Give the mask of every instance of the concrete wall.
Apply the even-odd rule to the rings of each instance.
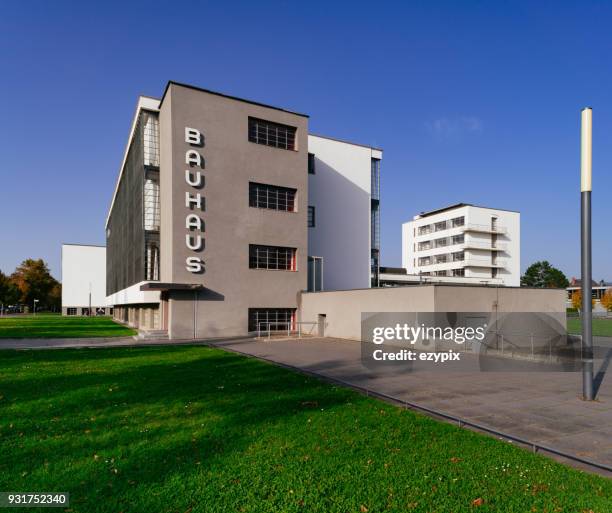
[[[369,147],[343,142],[319,136],[308,135],[308,152],[315,154],[315,174],[308,175],[309,199],[308,204],[315,207],[316,225],[308,230],[308,247],[309,255],[323,257],[323,286],[325,290],[343,290],[357,288],[365,288],[370,286],[370,256],[371,162],[373,149]],[[381,152],[375,150],[378,158],[382,157]]]
[[[361,332],[361,312],[492,312],[496,307],[498,312],[546,312],[557,313],[564,322],[566,293],[563,289],[533,289],[529,288],[440,285],[423,285],[417,286],[310,293],[303,293],[301,299],[300,320],[304,322],[318,322],[321,315],[325,315],[325,336],[360,340]]]
[[[90,303],[90,291],[92,308],[106,306],[106,247],[98,246],[67,244],[62,244],[61,254],[62,282],[62,311],[69,307],[87,307]]]
[[[160,293],[156,291],[141,291],[140,287],[144,284],[149,282],[143,281],[119,291],[106,297],[106,304],[110,306],[114,305],[133,304],[143,304],[148,303],[157,304],[160,300]]]
[[[171,83],[160,108],[161,274],[161,282],[202,285],[206,288],[197,295],[192,292],[169,291],[169,334],[171,338],[210,337],[222,333],[226,336],[247,334],[248,308],[296,308],[298,292],[306,288],[307,274],[307,222],[308,186],[307,176],[308,132],[308,117]],[[249,116],[296,127],[296,151],[286,150],[248,142],[248,120]],[[297,189],[297,212],[286,212],[249,207],[249,181]],[[297,270],[293,272],[249,269],[249,244],[291,247],[297,248]],[[186,248],[186,214],[195,213],[204,221],[204,249],[198,253]],[[194,148],[185,142],[185,127],[198,129],[204,136],[204,146]],[[205,185],[198,190],[186,184],[185,169],[202,172]],[[195,274],[186,270],[186,257],[200,257],[205,263],[204,273]],[[202,194],[204,204],[201,210],[186,208],[185,192]],[[204,159],[200,169],[186,165],[186,150],[197,150]]]
[[[325,315],[325,336],[359,340],[361,335],[361,312],[425,312],[434,311],[434,286],[426,287],[413,286],[409,287],[383,288],[307,293],[302,293],[301,302],[300,321],[305,322],[319,322],[319,315]]]

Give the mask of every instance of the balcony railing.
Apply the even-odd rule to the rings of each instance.
[[[506,243],[497,243],[493,244],[492,242],[482,242],[467,241],[461,244],[462,249],[481,249],[488,250],[505,251],[508,246]]]
[[[496,226],[469,223],[459,228],[463,231],[471,231],[489,233],[496,233],[503,234],[507,232],[506,227],[498,225]]]
[[[467,257],[459,264],[465,267],[472,267],[495,268],[504,268],[506,264],[506,259],[496,259],[494,263],[491,259],[483,259]]]

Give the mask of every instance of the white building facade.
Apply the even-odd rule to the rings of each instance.
[[[67,315],[85,315],[110,314],[106,299],[106,248],[102,246],[71,244],[62,244],[61,255],[62,283],[62,314]]]
[[[426,279],[430,277],[452,282],[512,286],[520,287],[520,212],[496,209],[461,203],[415,216],[413,220],[402,224],[402,264],[408,275],[417,275]]]
[[[379,264],[380,242],[380,186],[380,164],[383,153],[380,149],[321,136],[309,134],[308,139],[309,162],[308,197],[309,212],[308,221],[309,282],[307,290],[344,290],[376,286]]]

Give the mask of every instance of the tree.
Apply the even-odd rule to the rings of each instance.
[[[12,305],[18,302],[19,298],[19,291],[13,281],[2,272],[0,270],[0,304],[5,306]]]
[[[580,289],[578,289],[573,292],[571,296],[571,300],[572,304],[573,307],[580,312],[582,308],[582,293]],[[595,305],[595,299],[591,300],[592,305],[592,309]]]
[[[47,306],[54,311],[59,311],[61,308],[61,301],[62,287],[60,283],[56,281],[56,283],[51,290],[49,294],[47,302]]]
[[[527,268],[524,275],[521,278],[521,285],[526,286],[542,288],[567,288],[569,285],[569,281],[562,271],[553,267],[548,261],[538,261]]]
[[[601,305],[609,312],[612,311],[612,289],[607,289],[605,293],[603,295],[600,301]]]
[[[16,286],[19,292],[19,301],[31,307],[34,299],[40,300],[39,307],[49,306],[55,299],[49,296],[53,290],[60,283],[51,276],[47,264],[41,259],[25,259],[17,268],[10,278]]]

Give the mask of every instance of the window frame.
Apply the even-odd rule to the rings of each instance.
[[[259,118],[252,116],[248,116],[248,141],[257,144],[269,147],[293,151],[297,151],[297,127]]]
[[[256,244],[249,244],[249,269],[260,270],[295,272],[298,270],[297,261],[297,248],[277,246],[273,246]],[[275,263],[275,267],[270,265]],[[280,263],[284,263],[283,267]]]
[[[267,210],[273,210],[281,212],[289,212],[294,213],[298,211],[297,193],[297,189],[289,187],[280,186],[258,182],[249,181],[249,207]],[[265,203],[260,200],[260,189],[261,191],[261,197],[265,194],[266,198]],[[284,194],[284,199],[280,196]],[[284,204],[285,208],[280,207]]]
[[[308,155],[308,174],[315,175],[316,171],[315,154],[309,152]]]
[[[286,323],[290,323],[289,327],[292,331],[295,327],[296,319],[296,313],[297,309],[293,307],[254,307],[252,308],[248,308],[247,319],[247,328],[248,332],[257,332],[259,327],[258,324],[261,322],[276,322],[280,325],[286,326]],[[279,330],[269,330],[272,331],[284,331],[288,328],[284,327]],[[275,316],[276,320],[269,320],[271,314]],[[259,320],[260,314],[263,318],[264,314],[266,318],[265,320]],[[279,319],[284,317],[283,321]]]
[[[307,219],[307,225],[309,228],[316,227],[316,211],[315,206],[310,205],[308,206]]]

